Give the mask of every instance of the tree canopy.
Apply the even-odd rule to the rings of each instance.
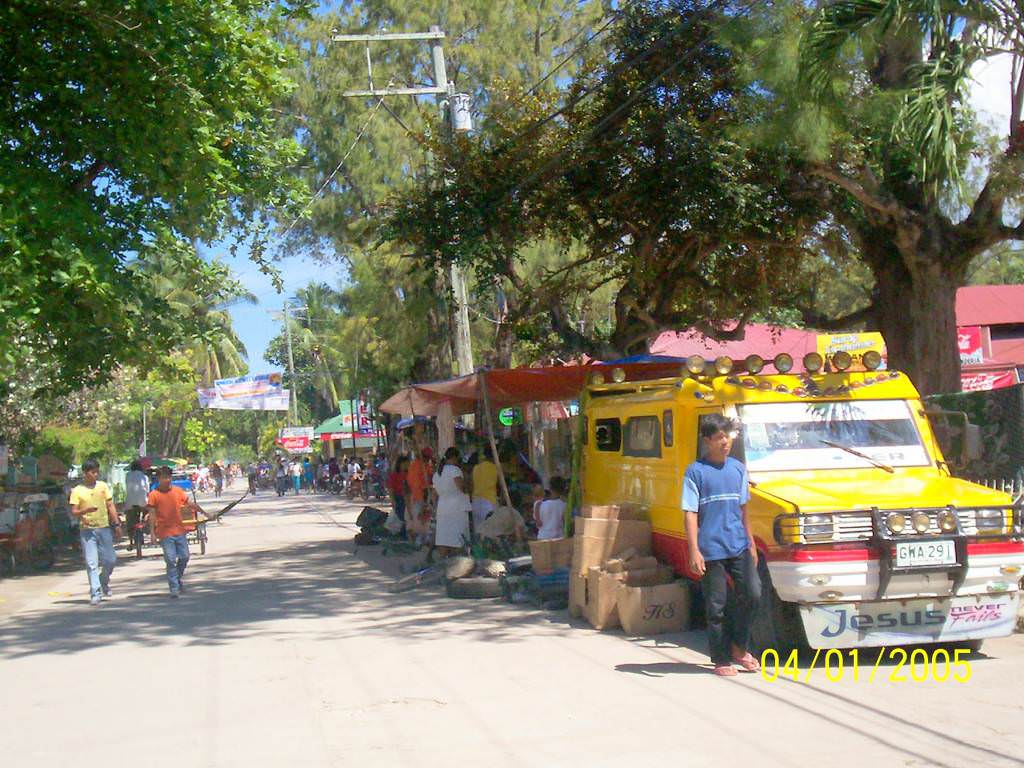
[[[301,196],[287,171],[298,156],[294,139],[277,131],[277,106],[292,86],[284,71],[289,60],[278,35],[290,16],[308,11],[308,0],[284,4],[267,0],[180,0],[154,3],[50,0],[11,0],[0,9],[0,91],[3,95],[0,123],[5,148],[0,163],[0,358],[6,374],[28,358],[52,366],[53,387],[69,389],[109,377],[116,364],[150,364],[161,350],[204,329],[191,317],[178,316],[151,287],[143,272],[148,261],[158,255],[167,267],[201,282],[213,276],[205,262],[195,256],[194,240],[213,241],[231,232],[255,234],[267,207],[286,209]]]

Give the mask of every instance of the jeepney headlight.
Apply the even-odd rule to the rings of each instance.
[[[719,356],[714,363],[714,368],[719,375],[727,375],[733,370],[734,362],[729,356]]]
[[[832,366],[838,371],[845,371],[852,366],[852,357],[849,352],[842,350],[835,353],[832,357]]]
[[[931,525],[929,515],[921,510],[912,514],[912,524],[915,531],[919,534],[923,534],[927,532]]]
[[[694,354],[688,357],[685,362],[685,370],[687,373],[695,376],[703,374],[706,364],[705,360],[702,356]]]
[[[1005,511],[1001,509],[978,509],[976,512],[976,525],[979,532],[992,533],[999,533],[1003,532],[1005,525]]]
[[[822,541],[831,540],[834,536],[834,527],[833,516],[830,514],[813,514],[802,517],[802,534],[806,541]]]
[[[785,374],[792,370],[794,363],[792,356],[785,353],[777,354],[772,362],[778,373]]]
[[[945,533],[949,533],[956,530],[958,521],[956,514],[952,511],[947,509],[939,512],[937,519],[940,530]]]
[[[902,533],[906,526],[907,521],[905,515],[899,512],[890,512],[886,518],[886,524],[891,533],[896,534]]]
[[[824,363],[823,357],[818,352],[812,352],[804,356],[803,361],[804,367],[807,372],[812,374],[817,373],[822,370]]]

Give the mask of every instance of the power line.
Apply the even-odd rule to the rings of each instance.
[[[353,142],[333,171],[318,189],[284,232],[282,237],[286,237],[308,210],[313,203],[330,183],[340,170],[369,127],[383,103],[385,97],[382,95],[372,110],[370,115],[356,136]],[[393,76],[385,87],[385,91],[389,89],[394,81]]]

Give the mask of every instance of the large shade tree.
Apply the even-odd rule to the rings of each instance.
[[[395,201],[389,212],[387,237],[408,244],[429,263],[462,263],[476,270],[479,281],[507,286],[510,337],[536,333],[538,318],[561,339],[563,352],[583,351],[602,357],[646,351],[648,341],[664,330],[696,325],[721,338],[741,336],[745,321],[760,311],[795,300],[806,277],[808,234],[820,215],[815,201],[790,189],[787,153],[745,147],[731,135],[765,109],[763,99],[745,89],[730,50],[716,41],[717,4],[690,0],[649,0],[627,4],[589,65],[571,83],[562,98],[547,100],[513,89],[488,112],[487,128],[477,137],[436,145],[450,171],[447,185],[425,184]],[[614,297],[613,323],[606,333],[579,324],[574,305],[597,290],[611,287]],[[530,246],[553,237],[565,249],[563,262],[536,269],[523,257]]]
[[[855,315],[884,332],[892,364],[908,371],[924,392],[959,390],[959,364],[955,332],[955,293],[968,280],[972,263],[981,253],[1005,241],[1024,238],[1024,226],[1012,212],[1024,188],[1021,172],[1024,29],[1024,8],[1007,0],[841,0],[810,11],[804,3],[754,5],[741,47],[752,53],[752,86],[772,94],[774,110],[761,124],[760,141],[802,155],[805,187],[829,208],[828,223],[842,229],[875,281],[872,302]],[[989,152],[990,139],[969,103],[972,67],[1001,54],[1013,57],[1012,82],[1006,83],[1009,139],[994,153]],[[980,172],[981,184],[968,183]],[[734,22],[729,34],[744,26]]]

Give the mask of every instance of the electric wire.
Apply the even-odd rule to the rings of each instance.
[[[284,232],[282,237],[286,237],[307,212],[313,203],[333,180],[358,144],[376,116],[384,101],[385,96],[381,96],[371,111],[371,113],[357,134],[353,142],[335,168],[304,206]],[[394,82],[394,78],[391,78],[384,90],[388,90]]]

